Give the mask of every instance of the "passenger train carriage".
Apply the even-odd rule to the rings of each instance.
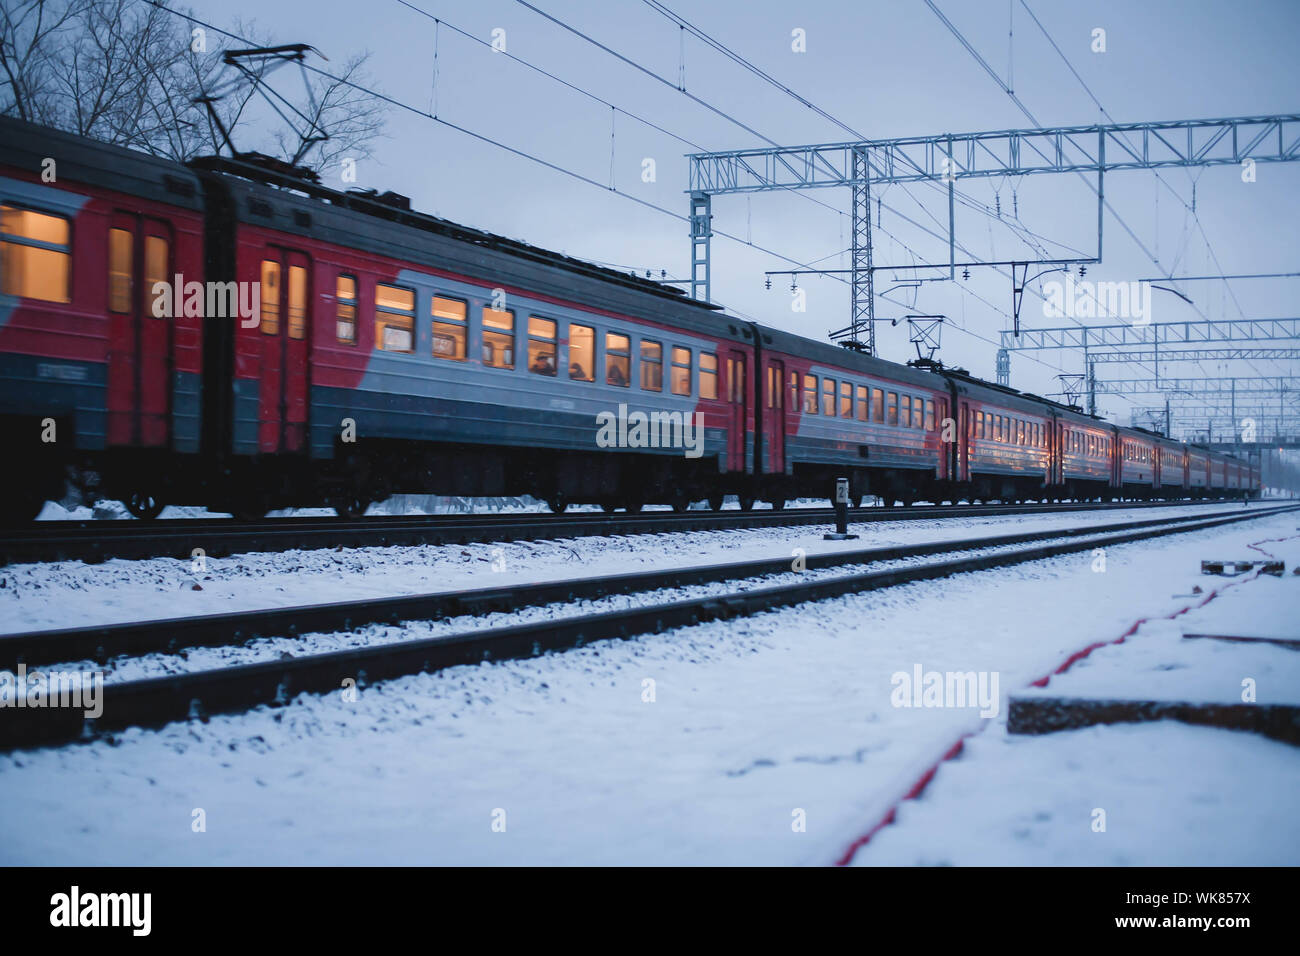
[[[562,511],[571,501],[634,509],[653,501],[675,506],[737,494],[743,507],[829,493],[834,477],[849,477],[855,496],[950,500],[1079,497],[1194,497],[1257,494],[1258,474],[1245,462],[1136,429],[1119,428],[1050,401],[974,379],[960,371],[903,366],[739,319],[659,284],[412,211],[402,197],[331,190],[270,165],[212,159],[182,165],[0,117],[0,433],[22,457],[22,486],[4,500],[7,519],[30,517],[73,484],[85,499],[120,497],[137,516],[151,517],[166,503],[194,504],[251,517],[277,507],[329,504],[348,516],[397,491],[471,495],[532,494]]]

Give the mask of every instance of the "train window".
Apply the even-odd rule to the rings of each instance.
[[[817,380],[816,376],[809,374],[805,374],[803,382],[803,408],[805,413],[814,415],[818,413]]]
[[[737,359],[728,359],[728,383],[729,401],[734,404],[743,404],[745,399],[745,364],[743,360]]]
[[[378,283],[376,287],[375,304],[375,347],[380,350],[409,353],[413,351],[415,294],[413,289]]]
[[[793,410],[797,410],[800,406],[799,373],[791,371],[788,377],[788,391],[789,395],[788,399],[787,408]]]
[[[557,323],[553,320],[530,315],[528,322],[528,332],[527,357],[529,372],[554,377],[557,373],[557,352],[556,345]]]
[[[672,393],[676,395],[691,395],[691,354],[689,349],[681,347],[672,347],[672,357],[671,380],[670,385]]]
[[[108,264],[109,280],[109,309],[117,313],[126,313],[131,311],[131,298],[133,279],[133,236],[128,230],[113,228],[109,230]]]
[[[340,273],[336,280],[336,337],[338,342],[353,345],[356,341],[357,284],[355,276]]]
[[[307,281],[307,270],[301,266],[293,265],[289,267],[288,300],[288,338],[298,340],[306,339]],[[147,237],[147,243],[156,237]]]
[[[1025,424],[1022,420],[1017,420],[1016,425],[1016,432],[1015,443],[1019,445],[1025,445]]]
[[[569,379],[576,381],[594,382],[595,365],[595,332],[592,327],[570,323],[569,328]]]
[[[869,392],[866,386],[860,385],[856,387],[856,416],[859,421],[867,421],[869,417]]]
[[[835,390],[835,381],[828,377],[822,380],[822,414],[828,416],[834,416],[836,413]]]
[[[146,308],[147,314],[161,318],[165,317],[170,309],[170,303],[159,305],[159,300],[166,300],[171,294],[171,278],[169,266],[169,241],[159,236],[146,235],[144,246],[144,263],[143,278],[148,297]],[[156,291],[161,283],[167,288]]]
[[[261,264],[260,296],[261,300],[261,318],[260,329],[263,334],[276,335],[279,331],[280,305],[280,265],[278,261],[264,259]]]
[[[871,421],[878,423],[884,423],[884,405],[883,390],[878,388],[872,388],[871,393]]]
[[[898,424],[903,427],[911,427],[911,397],[903,394],[900,398]]]
[[[482,360],[484,366],[503,369],[514,369],[515,328],[515,316],[513,310],[498,310],[485,305],[481,313],[483,327]]]
[[[699,355],[699,389],[701,398],[712,399],[717,399],[717,358],[715,354],[702,352]]]
[[[68,218],[5,205],[0,207],[0,292],[10,295],[55,302],[70,303],[70,227]]]
[[[784,384],[781,380],[780,372],[777,366],[771,364],[768,368],[767,385],[767,407],[777,409],[782,407]]]
[[[924,405],[924,427],[926,431],[933,431],[935,428],[935,408],[933,400],[925,400]]]
[[[984,422],[984,414],[981,410],[973,413],[971,417],[972,429],[971,437],[983,439],[983,434]]]
[[[456,361],[465,361],[467,357],[468,323],[468,303],[462,300],[434,295],[431,301],[432,354],[438,358]]]
[[[886,424],[891,425],[898,425],[898,398],[897,393],[887,392],[886,409]]]
[[[847,382],[840,382],[839,416],[851,418],[853,415],[853,396],[851,383]]]
[[[630,340],[629,336],[607,331],[605,345],[605,376],[606,384],[627,388],[630,384]]]
[[[663,358],[663,348],[661,343],[646,340],[642,340],[640,347],[640,384],[642,389],[654,391],[662,391]]]

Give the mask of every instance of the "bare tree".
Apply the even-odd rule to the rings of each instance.
[[[202,100],[219,87],[225,92],[210,105],[241,150],[258,149],[297,164],[312,159],[322,168],[343,156],[368,157],[383,128],[385,111],[380,101],[358,89],[370,83],[364,69],[368,53],[348,58],[338,81],[310,73],[298,107],[329,139],[317,143],[304,131],[277,126],[266,132],[237,126],[255,100],[253,82],[230,83],[232,69],[224,65],[216,37],[187,19],[187,11],[172,12],[138,0],[0,0],[0,112],[101,140],[181,160],[222,150],[223,138]],[[255,45],[269,44],[251,25],[237,24],[233,32]],[[262,79],[266,63],[249,67],[254,79]]]

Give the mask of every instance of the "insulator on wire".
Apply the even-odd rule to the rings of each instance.
[[[962,276],[964,280],[968,280],[970,277],[970,273],[969,268],[964,268],[963,271],[963,276]]]
[[[772,285],[770,276],[765,277],[765,288],[770,290]]]

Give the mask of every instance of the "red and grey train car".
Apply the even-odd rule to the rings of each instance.
[[[743,505],[826,493],[833,478],[848,475],[858,496],[872,492],[905,500],[1251,494],[1259,479],[1244,463],[1135,430],[1117,428],[1054,403],[957,374],[899,365],[728,316],[669,287],[416,212],[398,197],[338,192],[263,166],[214,159],[185,166],[8,119],[0,119],[0,431],[22,457],[21,486],[4,499],[9,518],[29,516],[72,481],[87,496],[121,497],[140,516],[154,515],[164,503],[198,504],[251,516],[279,507],[328,503],[347,515],[396,491],[470,495],[533,494],[561,509],[572,500],[627,507],[739,496]]]

